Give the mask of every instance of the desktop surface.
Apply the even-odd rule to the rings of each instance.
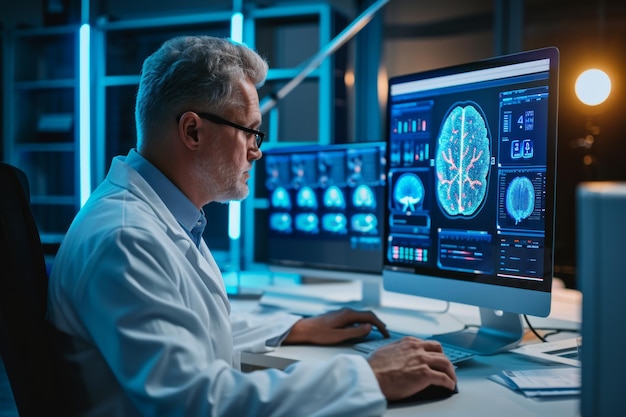
[[[484,417],[500,417],[504,415],[515,417],[543,417],[578,416],[579,396],[538,400],[525,397],[487,378],[503,370],[520,370],[535,369],[562,365],[556,362],[549,362],[509,352],[486,356],[476,356],[470,360],[459,363],[457,370],[459,392],[451,397],[435,401],[396,403],[389,404],[386,416],[412,416],[418,415],[441,416],[452,416],[467,415],[468,410]],[[419,313],[417,317],[436,317],[445,325],[433,331],[447,331],[446,327],[477,323],[480,319],[476,307],[451,303],[446,313],[437,313],[442,307],[441,301],[386,292],[382,293],[384,316],[388,326],[393,329],[401,327],[400,323],[407,319],[406,309],[420,307],[431,311]],[[336,354],[351,354],[364,355],[353,348],[351,342],[340,345],[327,347],[313,346],[284,346],[265,354],[243,352],[241,357],[243,370],[272,367],[281,369],[296,361],[304,359],[317,360],[327,360]],[[562,288],[555,288],[551,311],[547,318],[528,317],[533,326],[540,329],[564,329],[556,338],[575,337],[581,322],[581,296],[578,291]],[[314,292],[326,293],[333,307],[340,306],[343,300],[349,300],[358,283],[315,284]],[[260,307],[257,302],[234,300],[233,311],[242,310],[251,311]],[[528,332],[522,344],[536,343],[537,339]],[[313,288],[299,290],[310,294]],[[397,308],[398,315],[394,316],[392,308]]]
[[[558,417],[562,416],[573,417],[577,415],[579,406],[579,397],[576,396],[556,399],[540,400],[528,398],[488,379],[492,375],[504,370],[538,369],[547,366],[545,362],[535,361],[513,353],[508,352],[489,356],[479,356],[459,364],[457,369],[458,385],[458,393],[448,398],[431,402],[391,403],[385,416],[414,416],[418,413],[426,416],[460,416],[468,414],[468,410],[472,410],[471,415],[479,415],[483,417],[499,417],[506,416],[519,417],[542,416]],[[334,347],[286,346],[266,355],[246,353],[242,354],[242,363],[257,367],[271,367],[282,368],[296,361],[304,359],[327,360],[336,354],[361,354],[350,347],[349,345]]]

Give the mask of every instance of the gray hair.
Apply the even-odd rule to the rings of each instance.
[[[194,110],[193,106],[202,106],[196,110],[217,111],[221,108],[232,105],[242,105],[240,92],[235,86],[244,81],[249,81],[258,87],[262,85],[267,74],[268,67],[267,62],[254,51],[245,45],[227,39],[208,36],[182,36],[168,40],[155,52],[144,61],[136,100],[135,115],[138,144],[147,139],[147,135],[167,119],[174,120],[178,114],[188,110]]]

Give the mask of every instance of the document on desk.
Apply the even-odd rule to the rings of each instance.
[[[489,379],[513,390],[519,392],[528,397],[542,397],[565,396],[579,395],[581,388],[580,368],[576,367],[546,367],[546,368],[526,370],[504,370],[489,377]]]

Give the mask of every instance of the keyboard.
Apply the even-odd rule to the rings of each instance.
[[[398,340],[404,336],[397,334],[393,334],[388,338],[379,338],[368,340],[354,344],[352,347],[360,352],[368,354],[385,345]],[[443,351],[450,361],[454,364],[473,358],[475,354],[457,347],[455,347],[448,345],[442,344]]]

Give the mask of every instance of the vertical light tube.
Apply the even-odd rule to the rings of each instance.
[[[240,12],[234,12],[231,18],[231,39],[239,43],[243,42],[243,14]]]
[[[91,136],[90,131],[91,123],[90,65],[90,24],[84,24],[80,26],[79,35],[79,183],[80,205],[82,207],[90,196],[91,190]]]
[[[240,238],[241,230],[241,201],[231,201],[229,204],[229,226],[228,231],[230,239],[236,240]],[[233,41],[242,43],[243,39],[243,14],[239,11],[240,7],[235,6],[235,11],[231,18],[231,32],[230,36]]]
[[[229,204],[229,225],[228,232],[230,239],[236,240],[240,238],[241,230],[240,222],[241,210],[241,203],[238,201],[231,201]]]

